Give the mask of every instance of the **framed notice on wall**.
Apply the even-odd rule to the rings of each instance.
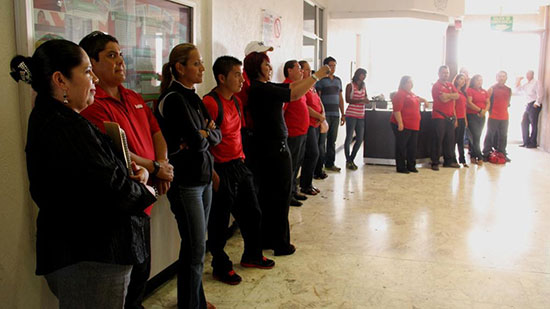
[[[32,6],[32,44],[36,47],[42,42],[54,38],[63,38],[77,43],[86,35],[92,31],[97,30],[105,32],[117,38],[121,47],[126,64],[127,76],[124,86],[141,94],[146,101],[152,101],[158,97],[162,65],[167,62],[170,50],[179,43],[192,42],[192,34],[193,8],[178,0],[32,0]]]
[[[280,43],[282,32],[282,20],[281,16],[272,12],[266,10],[262,10],[262,40],[266,46],[272,46],[278,49],[281,45]]]

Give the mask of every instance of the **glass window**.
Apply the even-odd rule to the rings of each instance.
[[[315,25],[316,19],[316,7],[312,5],[307,2],[304,2],[303,9],[303,17],[304,23],[303,30],[307,32],[314,33],[316,33]]]
[[[170,50],[177,44],[192,41],[192,8],[166,0],[96,0],[92,2],[87,0],[58,1],[54,0],[33,0],[34,34],[34,42],[36,47],[42,42],[52,38],[63,38],[77,43],[86,35],[92,31],[99,30],[110,34],[117,38],[125,58],[127,76],[124,86],[141,94],[146,101],[151,101],[158,97],[160,83],[159,78],[163,63],[167,62]]]
[[[320,8],[318,8],[318,25],[317,32],[316,34],[320,37],[324,37],[324,10]]]
[[[316,69],[321,63],[324,52],[323,46],[324,30],[323,26],[324,18],[324,10],[313,4],[307,1],[303,1],[303,21],[304,25],[303,30],[304,37],[303,38],[303,49],[302,53],[303,59],[309,61],[312,69]]]

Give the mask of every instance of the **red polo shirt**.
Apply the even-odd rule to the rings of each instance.
[[[454,116],[454,100],[450,100],[444,103],[440,98],[441,93],[453,93],[457,91],[453,84],[449,82],[442,82],[438,80],[432,87],[433,106],[432,117],[434,119],[444,119],[445,117],[438,112],[440,112],[444,114],[449,117]]]
[[[223,106],[223,120],[220,128],[222,135],[222,139],[220,143],[210,149],[216,163],[223,163],[238,159],[244,159],[245,157],[242,146],[241,132],[241,119],[235,105],[233,99],[227,100],[220,95],[219,96]],[[212,118],[215,119],[218,117],[218,105],[214,98],[210,96],[205,96],[203,99],[204,104]],[[237,98],[239,105],[241,101]]]
[[[419,131],[421,118],[420,111],[420,103],[417,96],[413,93],[400,89],[393,97],[392,101],[393,107],[393,112],[401,112],[404,128],[415,131]],[[398,123],[393,113],[392,112],[390,120],[393,123],[397,125]]]
[[[482,109],[485,109],[486,105],[486,101],[488,97],[488,95],[487,91],[481,88],[477,90],[473,88],[469,88],[468,87],[467,92],[468,97],[472,97],[472,103]],[[467,113],[470,114],[476,114],[479,112],[476,110],[472,109],[468,107],[467,109]]]
[[[461,119],[465,118],[466,110],[466,105],[467,99],[465,95],[460,91],[459,92],[459,99],[455,100],[455,107],[456,115],[457,119]]]
[[[160,131],[157,121],[149,107],[145,103],[139,94],[120,85],[119,89],[121,97],[121,101],[108,95],[99,85],[96,85],[96,91],[94,103],[79,113],[99,128],[103,132],[105,132],[103,121],[117,122],[124,131],[125,131],[130,151],[146,159],[155,160],[156,158],[153,140],[153,135]],[[152,205],[144,210],[149,216],[151,211]]]
[[[497,120],[508,120],[509,118],[508,109],[511,96],[511,89],[505,85],[501,85],[497,84],[492,87],[493,89],[493,99],[489,118]]]
[[[288,137],[294,137],[299,136],[307,134],[309,126],[309,111],[307,105],[307,99],[305,95],[296,100],[289,103],[285,103],[283,107],[284,111],[284,116],[285,120],[288,130]],[[283,83],[291,83],[292,81],[287,78]]]
[[[306,103],[308,107],[310,107],[315,111],[319,113],[322,113],[322,105],[321,100],[314,87],[312,87],[305,95],[306,99]],[[320,124],[319,120],[313,117],[309,117],[309,126],[316,128],[320,126]],[[309,114],[309,109],[308,112]]]

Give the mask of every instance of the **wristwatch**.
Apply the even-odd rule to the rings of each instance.
[[[158,173],[160,169],[160,163],[158,161],[152,160],[154,169],[152,173],[151,174],[152,176],[156,176]]]

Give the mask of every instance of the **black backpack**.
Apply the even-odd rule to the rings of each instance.
[[[216,102],[218,106],[218,114],[215,120],[215,123],[218,128],[221,127],[223,120],[224,111],[222,102],[217,92],[213,90],[211,92],[205,95],[205,97],[208,96],[212,97]],[[236,97],[233,94],[232,98],[236,107],[240,119],[242,119],[241,111],[240,108],[239,103]]]

